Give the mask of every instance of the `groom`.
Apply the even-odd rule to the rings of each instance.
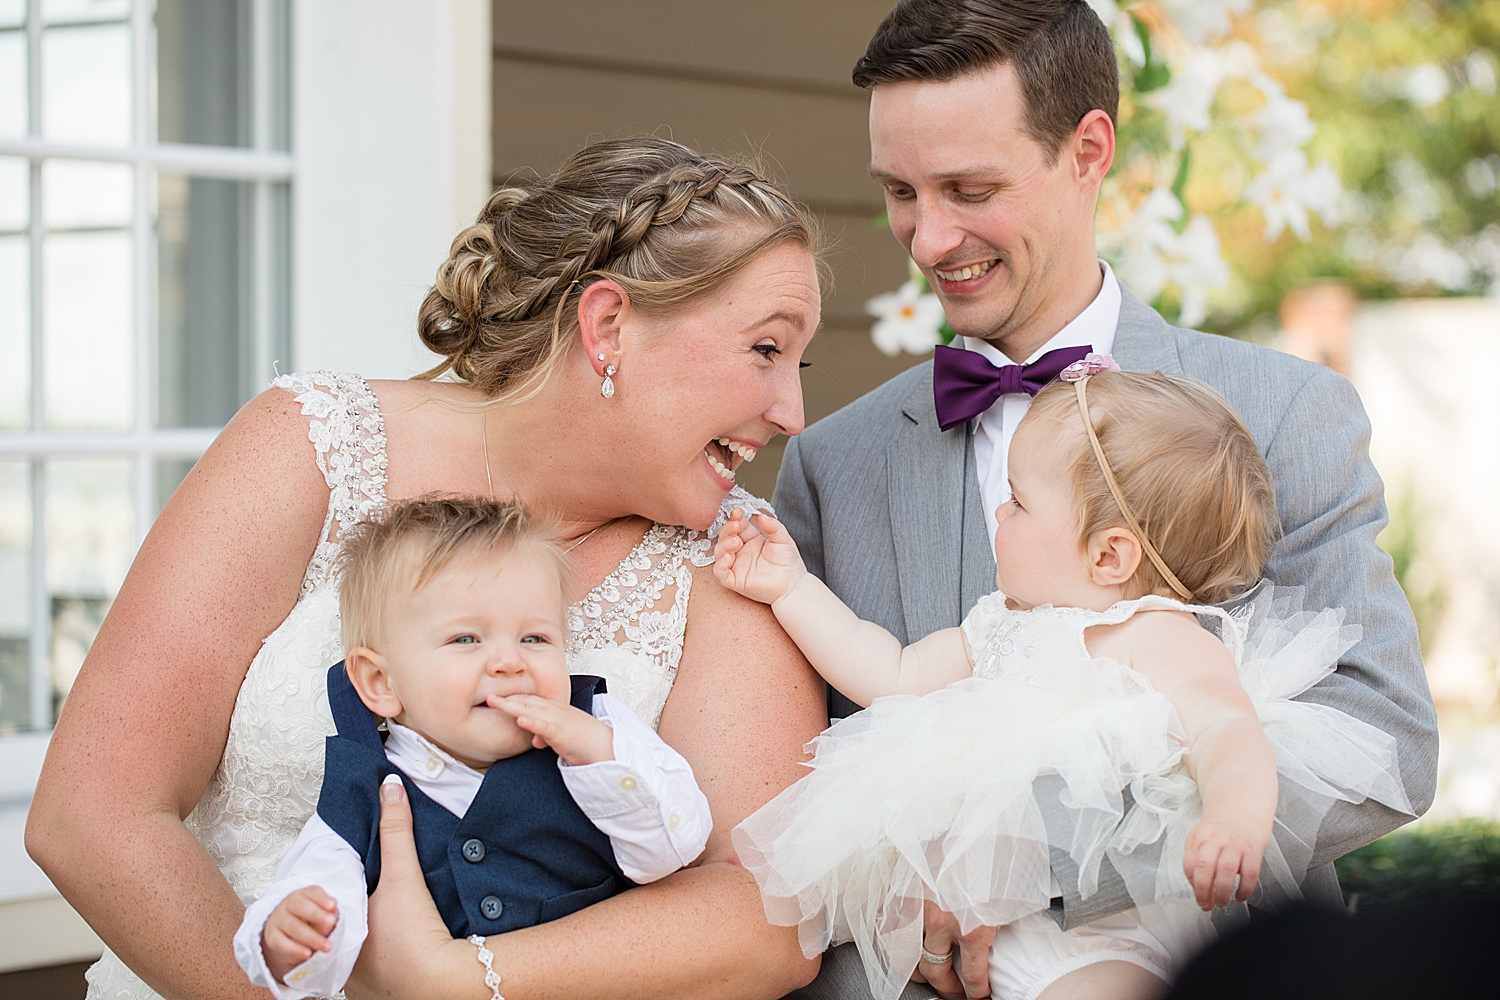
[[[1411,612],[1375,537],[1387,520],[1382,484],[1367,455],[1369,424],[1353,386],[1326,368],[1236,340],[1175,328],[1127,291],[1096,256],[1093,223],[1099,187],[1114,157],[1119,72],[1108,32],[1084,0],[903,0],[881,25],[854,71],[855,84],[870,90],[871,174],[884,187],[891,228],[936,292],[962,348],[911,369],[792,439],[785,454],[773,502],[809,565],[859,616],[880,624],[906,644],[959,621],[994,585],[995,509],[1007,500],[1006,456],[1012,435],[1030,403],[1023,381],[1042,383],[1083,352],[1111,354],[1124,369],[1193,376],[1228,399],[1254,435],[1273,473],[1283,533],[1264,572],[1277,585],[1303,587],[1308,608],[1343,607],[1364,638],[1305,699],[1336,707],[1395,736],[1407,794],[1420,813],[1430,804],[1436,778],[1436,725]],[[1333,860],[1397,827],[1405,818],[1377,804],[1338,804],[1320,830],[1303,890],[1311,901],[1341,905]],[[987,997],[989,928],[961,938],[951,917],[929,908],[923,948],[947,961],[920,963],[917,973],[940,990]],[[1117,876],[1086,901],[1077,897],[1066,853],[1054,852],[1064,894],[1052,912],[1068,928],[1132,906]],[[825,956],[824,971],[807,996],[868,997],[863,974],[848,945]],[[846,716],[858,707],[831,691],[830,715]],[[915,985],[906,997],[933,996]]]

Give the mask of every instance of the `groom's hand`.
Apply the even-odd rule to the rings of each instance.
[[[990,997],[988,952],[998,927],[980,926],[967,935],[961,934],[957,919],[930,901],[924,904],[924,927],[923,950],[934,955],[952,954],[951,960],[940,963],[920,961],[912,977],[914,981],[927,983],[941,993],[965,995],[970,998]]]
[[[721,529],[715,549],[714,575],[725,588],[765,604],[773,604],[791,590],[792,586],[807,572],[794,541],[781,523],[767,513],[756,514],[754,524],[737,508]]]

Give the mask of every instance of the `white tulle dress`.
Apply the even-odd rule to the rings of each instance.
[[[1184,838],[1202,815],[1200,798],[1184,763],[1184,736],[1172,705],[1139,673],[1108,658],[1090,656],[1083,642],[1087,627],[1123,622],[1141,610],[1189,610],[1221,637],[1234,657],[1277,759],[1281,787],[1277,827],[1252,904],[1271,906],[1298,896],[1318,824],[1335,800],[1376,800],[1410,813],[1397,770],[1393,738],[1335,709],[1294,699],[1335,669],[1339,656],[1358,641],[1360,629],[1342,624],[1343,610],[1301,612],[1299,592],[1262,585],[1250,602],[1233,614],[1153,596],[1116,605],[1104,612],[1056,607],[1011,611],[998,592],[980,601],[961,626],[974,658],[974,676],[927,695],[883,697],[815,739],[812,772],[747,819],[732,834],[740,859],[757,876],[771,923],[798,926],[801,948],[808,957],[848,940],[857,944],[877,1000],[897,997],[918,962],[924,900],[933,900],[958,918],[962,928],[1045,921],[1055,885],[1049,851],[1065,850],[1077,865],[1078,894],[1085,899],[1097,891],[1104,858],[1120,873],[1143,919],[1165,921],[1152,940],[1168,943],[1154,961],[1118,954],[1161,974],[1213,935],[1207,916],[1194,909],[1182,864]],[[1048,826],[1032,790],[1036,778],[1055,773],[1066,787],[1060,799],[1070,822]]]

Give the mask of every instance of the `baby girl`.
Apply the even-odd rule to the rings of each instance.
[[[1214,607],[1255,585],[1275,537],[1276,514],[1270,474],[1249,432],[1220,397],[1191,378],[1121,373],[1106,359],[1090,357],[1036,396],[1007,453],[1012,499],[999,509],[995,546],[998,592],[981,600],[960,627],[936,632],[905,648],[881,628],[860,620],[805,568],[789,535],[773,517],[733,518],[720,535],[714,571],[726,586],[769,605],[817,671],[866,710],[835,725],[817,740],[813,772],[746,820],[732,835],[742,861],[757,876],[772,923],[797,926],[806,955],[851,939],[857,943],[876,998],[896,998],[919,961],[951,962],[922,948],[922,909],[928,901],[957,916],[962,930],[999,925],[990,954],[991,987],[1006,1000],[1055,995],[1129,998],[1158,996],[1187,959],[1213,939],[1212,908],[1295,899],[1308,857],[1283,854],[1277,842],[1310,844],[1332,800],[1373,798],[1409,813],[1389,737],[1340,712],[1292,699],[1332,671],[1359,634],[1335,611],[1301,615],[1297,599],[1263,585],[1240,614]],[[1066,877],[1086,899],[1118,874],[1137,908],[1066,931],[1048,910]]]
[[[689,765],[594,677],[569,674],[566,658],[567,555],[523,506],[499,502],[439,498],[398,505],[381,520],[360,525],[343,543],[340,612],[346,660],[328,671],[329,704],[339,735],[327,739],[324,782],[317,809],[280,865],[275,882],[247,911],[234,940],[236,956],[252,981],[284,999],[338,994],[356,961],[367,931],[367,896],[379,881],[378,795],[391,783],[404,783],[412,807],[417,850],[429,889],[451,933],[477,944],[493,996],[500,996],[483,937],[556,919],[637,884],[659,879],[696,859],[706,844],[712,817]],[[388,720],[383,740],[375,716]]]

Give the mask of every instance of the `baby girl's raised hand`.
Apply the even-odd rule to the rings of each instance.
[[[279,903],[269,917],[262,931],[261,946],[267,966],[277,982],[283,982],[286,974],[312,956],[315,951],[329,952],[332,948],[328,939],[337,924],[337,903],[331,896],[315,885],[294,891]]]
[[[1190,831],[1184,848],[1184,871],[1193,886],[1196,901],[1204,911],[1227,905],[1232,897],[1242,903],[1249,898],[1257,883],[1268,839],[1249,825],[1226,818],[1206,817]],[[1236,876],[1239,880],[1238,892],[1234,891]]]
[[[613,730],[608,724],[569,704],[562,704],[534,695],[514,695],[503,697],[491,695],[486,703],[513,716],[520,728],[533,734],[533,744],[536,748],[551,747],[567,764],[576,766],[615,759],[613,747]]]
[[[771,605],[789,591],[807,571],[793,540],[782,524],[769,514],[757,513],[753,525],[747,520],[743,511],[737,508],[720,531],[715,550],[714,574],[724,587],[757,601]]]

